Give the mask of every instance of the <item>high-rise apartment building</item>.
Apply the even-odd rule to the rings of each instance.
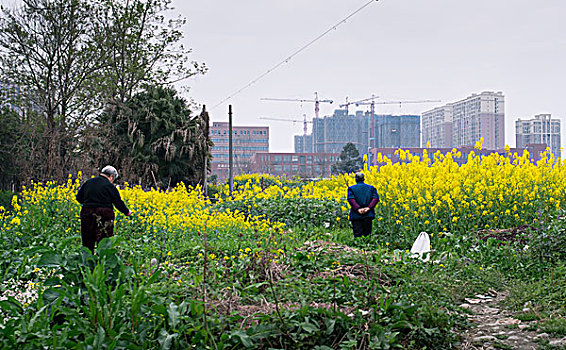
[[[422,145],[423,147],[430,143],[430,147],[441,148],[452,148],[452,108],[449,106],[443,106],[424,112],[421,119],[422,123]]]
[[[251,172],[251,157],[257,152],[269,152],[269,127],[265,126],[232,126],[233,166],[233,174],[236,175]],[[229,134],[227,122],[214,122],[210,129],[210,137],[214,145],[211,151],[212,156],[211,173],[218,176],[218,180],[223,181],[229,177]]]
[[[372,124],[370,112],[357,111],[354,115],[349,115],[346,110],[337,109],[332,116],[327,116],[313,119],[313,131],[311,135],[295,135],[295,152],[313,153],[340,153],[347,143],[353,143],[361,154],[367,154],[370,143],[370,128],[373,124],[376,147],[420,147],[421,134],[420,115],[373,115],[374,120]]]
[[[486,91],[479,94],[474,94],[464,99],[423,113],[423,130],[422,144],[430,142],[432,146],[439,147],[447,144],[451,133],[451,147],[472,146],[482,138],[484,139],[483,147],[490,150],[505,148],[505,129],[504,95],[500,92],[490,92]]]
[[[360,111],[356,112],[356,115],[348,115],[346,110],[337,109],[332,116],[326,116],[322,118],[315,118],[313,121],[313,149],[314,153],[340,153],[347,143],[353,143],[361,154],[367,153],[368,147],[368,141],[369,121],[368,114]]]
[[[312,153],[313,151],[313,136],[312,134],[308,134],[306,135],[295,135],[294,138],[294,149],[295,153]]]
[[[421,130],[420,121],[420,116],[416,115],[374,115],[375,121],[374,120],[375,131],[375,144],[377,148],[399,148],[420,147],[420,134]]]
[[[560,119],[552,119],[550,114],[540,114],[534,116],[534,119],[526,120],[517,119],[516,124],[516,148],[526,148],[527,145],[532,144],[545,144],[549,147],[551,152],[556,156],[560,156],[561,140],[561,126]]]

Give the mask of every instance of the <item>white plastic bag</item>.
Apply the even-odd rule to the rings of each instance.
[[[431,252],[430,243],[430,239],[429,235],[425,232],[421,232],[413,244],[410,251],[413,255],[413,257],[419,258],[423,261],[428,261],[430,257],[430,250]]]

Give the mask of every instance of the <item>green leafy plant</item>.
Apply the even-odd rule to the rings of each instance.
[[[262,216],[274,221],[285,223],[288,227],[344,227],[348,222],[347,212],[342,210],[343,204],[333,201],[328,201],[311,198],[280,198],[270,199],[253,199],[229,202],[225,202],[216,207],[219,211],[227,209],[236,210],[244,213],[248,216]]]
[[[555,215],[549,214],[543,223],[542,220],[539,227],[530,237],[530,244],[533,256],[541,260],[547,261],[555,259],[566,260],[566,222],[562,217],[566,214],[562,212]]]

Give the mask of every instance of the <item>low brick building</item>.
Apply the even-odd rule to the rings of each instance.
[[[252,173],[264,173],[279,176],[285,175],[288,176],[298,176],[308,178],[318,178],[329,177],[331,174],[331,168],[339,158],[340,154],[336,153],[279,153],[257,152],[252,158]]]
[[[237,175],[251,172],[252,162],[253,155],[257,152],[269,152],[269,127],[265,126],[232,126],[233,166],[233,174]],[[210,129],[210,138],[214,144],[211,151],[212,156],[211,169],[211,175],[217,175],[217,180],[222,182],[229,178],[229,135],[227,122],[214,122]]]

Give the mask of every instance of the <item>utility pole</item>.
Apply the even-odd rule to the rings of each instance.
[[[209,149],[209,116],[205,105],[203,105],[202,111],[200,116],[201,118],[202,127],[204,136],[204,140],[205,144],[204,143],[203,162],[202,179],[203,185],[203,191],[205,198],[208,197],[207,182],[208,159]]]
[[[229,178],[230,196],[232,199],[233,195],[233,142],[232,137],[233,139],[232,122],[232,105],[229,105]]]

